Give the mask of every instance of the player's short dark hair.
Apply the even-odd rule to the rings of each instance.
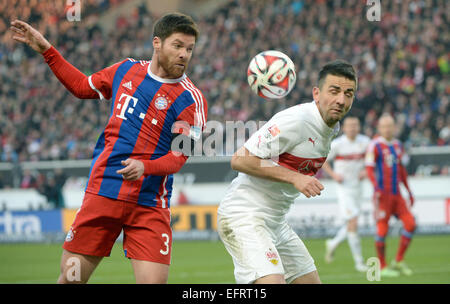
[[[355,70],[351,64],[344,60],[335,60],[330,62],[329,62],[323,66],[319,73],[318,82],[319,88],[322,88],[324,82],[327,75],[341,76],[346,78],[355,82],[357,87],[357,78]]]
[[[153,31],[153,37],[159,37],[163,41],[168,37],[174,33],[181,33],[194,36],[196,41],[197,40],[199,33],[197,25],[191,17],[187,15],[180,13],[169,13],[157,20],[154,26]]]

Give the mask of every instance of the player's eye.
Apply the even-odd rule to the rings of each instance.
[[[349,92],[345,93],[346,96],[350,98],[354,97],[353,96],[353,93],[352,92]]]

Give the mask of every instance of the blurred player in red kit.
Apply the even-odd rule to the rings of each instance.
[[[386,114],[380,117],[378,124],[378,131],[380,136],[371,141],[366,154],[366,166],[367,174],[374,187],[374,214],[376,222],[376,249],[381,268],[381,277],[395,277],[401,274],[411,275],[412,271],[404,261],[404,255],[410,244],[416,225],[414,217],[410,210],[414,202],[414,198],[407,181],[407,172],[405,166],[408,158],[400,141],[394,138],[395,124],[393,117]],[[395,259],[392,263],[391,267],[387,267],[385,256],[385,239],[389,228],[388,223],[392,214],[401,220],[403,224],[398,251]],[[409,204],[405,201],[401,195],[399,185],[401,181],[409,193]]]
[[[86,283],[103,257],[109,256],[113,245],[122,230],[124,234],[123,247],[125,254],[131,261],[137,283],[166,283],[171,259],[172,233],[170,225],[170,200],[172,192],[173,176],[185,163],[192,149],[186,152],[186,146],[192,147],[206,125],[207,104],[203,95],[185,74],[198,36],[197,26],[191,17],[173,12],[164,16],[155,22],[153,34],[153,55],[151,61],[137,60],[128,58],[89,76],[85,75],[74,67],[36,30],[27,23],[17,20],[11,22],[11,29],[14,33],[13,39],[26,44],[42,55],[54,74],[72,94],[81,99],[112,99],[110,118],[96,145],[83,201],[64,243],[59,283]],[[81,274],[79,280],[75,280],[67,273],[73,267],[74,258],[79,260]],[[182,143],[178,147],[174,142]]]

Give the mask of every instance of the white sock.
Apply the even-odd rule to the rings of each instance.
[[[345,223],[338,231],[334,238],[332,240],[331,238],[330,244],[333,249],[333,250],[343,241],[344,241],[347,236],[347,226]]]
[[[355,232],[348,232],[348,243],[352,253],[353,258],[355,262],[355,264],[363,264],[363,260],[361,246],[359,235]]]

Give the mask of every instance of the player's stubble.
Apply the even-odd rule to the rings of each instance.
[[[171,47],[167,41],[162,42],[160,51],[158,55],[159,64],[167,74],[169,78],[173,78],[173,79],[181,77],[187,69],[189,62],[190,58],[185,57],[181,58],[176,54],[172,54],[174,53]]]
[[[354,100],[354,94],[356,90],[356,84],[354,81],[341,76],[331,75],[327,75],[324,83],[321,89],[317,87],[313,88],[313,96],[317,103],[322,117],[328,126],[332,127],[350,111]]]

